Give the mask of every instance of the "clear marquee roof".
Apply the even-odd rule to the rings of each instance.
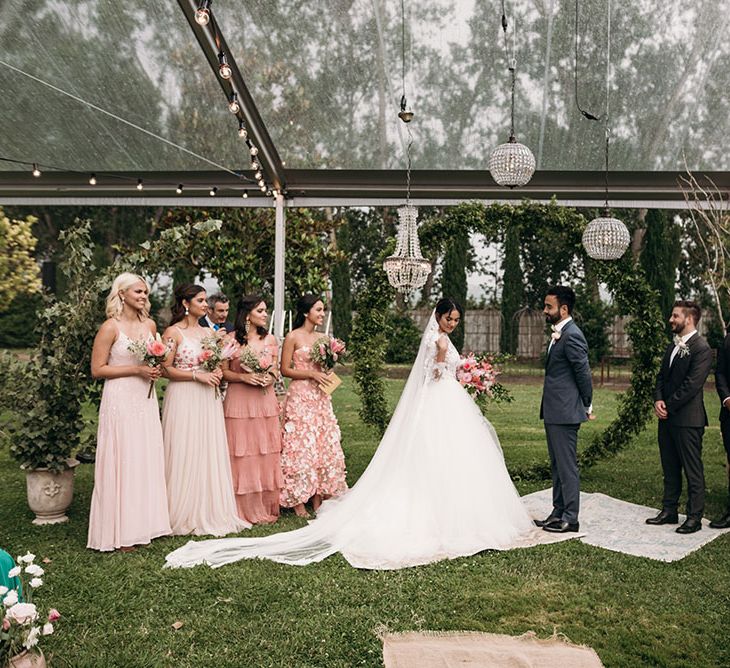
[[[243,102],[242,119],[259,151],[267,188],[281,188],[293,203],[390,201],[404,196],[407,127],[397,118],[401,89],[401,3],[396,0],[214,0],[212,25],[202,28],[192,20],[197,0],[4,0],[0,5],[0,106],[4,128],[0,136],[0,157],[25,163],[0,161],[0,203],[43,199],[176,198],[175,185],[185,184],[184,198],[208,196],[209,187],[218,186],[220,198],[261,195],[251,170],[249,149],[237,133],[238,121],[227,109],[226,94],[232,84]],[[584,119],[576,109],[574,82],[575,0],[518,0],[505,2],[513,38],[517,68],[515,123],[517,139],[532,148],[539,169],[530,185],[515,193],[496,186],[486,171],[489,153],[509,135],[509,82],[498,0],[406,0],[406,94],[416,116],[411,125],[414,199],[429,200],[557,196],[568,202],[603,198],[604,125]],[[611,196],[626,203],[681,199],[675,177],[686,168],[710,174],[723,189],[730,185],[730,0],[643,0],[614,2],[611,15]],[[580,105],[598,115],[606,106],[607,0],[580,0],[578,69]],[[215,71],[220,43],[234,69],[233,79],[222,84]],[[42,177],[31,177],[31,163],[42,165]],[[222,40],[216,45],[212,27],[216,23]],[[136,178],[144,178],[145,191],[136,190]],[[97,175],[97,186],[87,183],[91,172]]]

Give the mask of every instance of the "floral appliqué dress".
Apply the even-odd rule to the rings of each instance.
[[[283,432],[281,462],[284,484],[280,498],[280,506],[290,508],[306,502],[316,494],[337,497],[347,490],[345,461],[340,442],[340,430],[332,406],[331,397],[320,389],[315,381],[308,379],[295,379],[290,382],[284,408]],[[305,346],[294,351],[293,360],[295,368],[305,370],[321,370],[319,366],[311,360],[309,347]]]

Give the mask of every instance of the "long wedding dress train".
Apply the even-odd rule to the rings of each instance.
[[[232,538],[190,542],[166,556],[166,567],[190,567],[204,563],[216,568],[241,559],[262,558],[293,565],[307,565],[339,551],[354,567],[370,569],[398,569],[472,554],[489,549],[503,550],[562,540],[566,536],[538,531],[523,505],[507,472],[496,432],[454,376],[460,356],[450,343],[445,363],[435,364],[438,325],[432,314],[422,338],[419,353],[393,417],[372,460],[356,484],[341,497],[324,502],[316,518],[303,528],[260,538]]]

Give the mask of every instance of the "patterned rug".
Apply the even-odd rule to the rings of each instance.
[[[580,493],[580,520],[581,540],[588,544],[627,554],[668,562],[680,560],[709,542],[727,533],[730,529],[708,529],[708,520],[703,520],[703,529],[693,534],[681,535],[676,533],[677,525],[650,526],[645,524],[645,520],[657,514],[657,509],[626,502],[601,493]],[[523,501],[534,518],[544,518],[552,508],[552,493],[550,488],[524,496]],[[681,514],[678,521],[683,522],[685,517]]]

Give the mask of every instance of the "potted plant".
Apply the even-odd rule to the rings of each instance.
[[[35,555],[28,553],[18,558],[7,574],[11,579],[17,578],[21,584],[16,588],[0,587],[0,592],[2,623],[0,627],[0,666],[8,666],[12,668],[45,668],[46,663],[39,646],[40,638],[54,633],[54,623],[61,617],[57,610],[50,609],[45,620],[41,619],[37,606],[33,601],[35,593],[43,584],[44,568],[34,563]]]

